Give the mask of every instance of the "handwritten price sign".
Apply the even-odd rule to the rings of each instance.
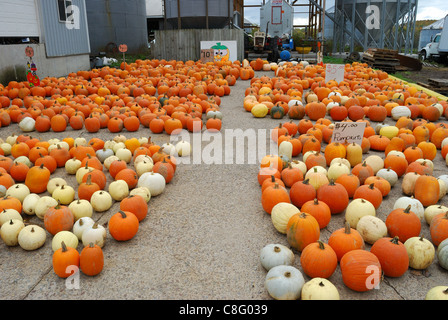
[[[364,122],[336,122],[334,128],[331,140],[332,142],[345,143],[345,142],[350,143],[355,143],[361,145],[364,134],[366,123]]]
[[[343,81],[344,79],[345,64],[326,64],[325,79],[326,83],[332,80],[334,80],[339,83]]]

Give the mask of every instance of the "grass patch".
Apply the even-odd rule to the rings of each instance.
[[[409,82],[413,82],[414,81],[410,78],[411,72],[412,71],[405,71],[401,72],[396,72],[393,76],[403,81]]]
[[[324,56],[323,59],[324,64],[345,64],[344,60],[343,58],[339,58],[328,56]]]

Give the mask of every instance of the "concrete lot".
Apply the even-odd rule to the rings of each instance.
[[[259,251],[268,243],[278,243],[288,245],[285,235],[279,233],[273,226],[270,217],[261,207],[261,193],[256,177],[259,164],[180,164],[173,179],[162,195],[150,199],[148,217],[141,222],[139,231],[135,238],[126,242],[117,242],[108,234],[104,251],[105,260],[104,269],[98,276],[90,277],[80,274],[79,288],[71,288],[52,271],[51,237],[48,233],[46,245],[35,251],[28,252],[18,247],[8,247],[0,241],[0,263],[2,272],[0,294],[1,300],[54,300],[101,300],[105,299],[134,300],[146,299],[151,300],[267,300],[271,299],[264,286],[266,272],[259,262]],[[338,288],[342,300],[423,300],[428,290],[435,286],[447,284],[447,271],[441,268],[435,259],[432,265],[423,272],[409,269],[401,278],[384,278],[379,289],[364,293],[357,293],[347,288],[343,283],[339,267],[329,280]],[[249,86],[249,81],[238,80],[230,95],[222,98],[223,127],[222,134],[227,129],[262,129],[269,130],[277,126],[279,121],[269,118],[257,119],[243,109],[244,90]],[[108,141],[115,136],[106,130],[94,135],[70,129],[66,132],[38,134],[40,139],[59,138],[83,136],[87,139],[95,136]],[[384,221],[396,199],[403,195],[399,181],[377,211],[377,216]],[[344,213],[332,217],[330,224],[321,231],[321,240],[327,242],[330,233],[344,225]],[[169,141],[169,136],[152,134],[148,129],[142,127],[137,133],[121,132],[128,137],[151,136],[154,142],[161,144]],[[93,219],[104,225],[120,205],[116,202],[107,213],[94,213]],[[446,173],[446,165],[439,153],[435,161],[435,177]],[[64,177],[71,185],[76,186],[75,177],[67,175],[63,169],[58,169],[51,177]],[[5,138],[12,133],[20,133],[16,124],[1,129],[1,137]],[[429,238],[429,227],[422,221],[422,236]],[[43,226],[43,221],[33,216],[28,222]],[[300,271],[299,254],[295,251],[296,259],[295,265]],[[258,72],[257,76],[266,74],[272,76],[273,72]],[[446,196],[440,203],[448,206]],[[203,148],[210,142],[204,141]]]

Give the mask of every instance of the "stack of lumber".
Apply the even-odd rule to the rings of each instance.
[[[363,62],[367,63],[371,68],[378,69],[390,73],[396,73],[396,68],[400,66],[400,61],[398,57],[398,51],[394,50],[384,49],[370,48],[364,52],[362,58]]]

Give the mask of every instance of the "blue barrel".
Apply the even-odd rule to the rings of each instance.
[[[283,50],[282,52],[281,50],[280,57],[283,61],[287,61],[290,60],[291,56],[290,52],[287,50]]]

